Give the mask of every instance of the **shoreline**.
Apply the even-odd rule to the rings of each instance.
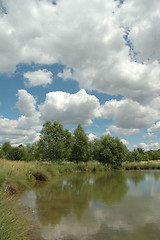
[[[116,170],[111,168],[111,167],[95,161],[85,163],[81,162],[79,164],[75,163],[65,162],[57,163],[39,162],[33,161],[35,162],[9,161],[11,160],[0,159],[0,197],[1,215],[0,222],[0,226],[2,226],[0,230],[0,240],[31,240],[30,235],[31,230],[30,225],[32,225],[27,216],[29,214],[28,210],[24,213],[23,209],[15,205],[15,198],[10,195],[15,195],[25,190],[33,187],[36,183],[41,181],[46,182],[53,180],[55,176],[65,174],[84,172],[100,172]],[[122,166],[117,169],[126,171],[129,170],[153,170],[157,169],[160,170],[160,160],[154,160],[156,161],[138,162],[124,162]]]

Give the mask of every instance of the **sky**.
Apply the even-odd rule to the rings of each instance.
[[[57,120],[61,122],[63,126],[73,132],[79,123],[83,126],[90,140],[109,134],[115,137],[119,137],[124,144],[131,150],[137,147],[141,147],[145,150],[160,149],[160,45],[160,0],[94,0],[90,1],[84,0],[7,0],[0,0],[0,144],[8,141],[14,146],[30,143],[38,140],[42,126],[46,120],[52,121]]]

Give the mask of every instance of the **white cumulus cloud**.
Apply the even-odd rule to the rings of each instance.
[[[91,95],[87,94],[85,90],[81,89],[80,91],[74,94],[70,94],[65,92],[51,92],[46,95],[46,99],[44,103],[38,106],[41,114],[41,119],[44,120],[53,120],[51,121],[57,120],[63,123],[64,124],[76,124],[80,123],[82,124],[89,125],[92,123],[92,119],[98,116],[99,109],[100,107],[99,100],[93,95]]]
[[[125,139],[120,139],[120,140],[123,144],[128,145],[130,143]]]
[[[24,89],[20,89],[17,94],[18,98],[18,102],[16,103],[16,107],[23,113],[25,113],[27,117],[29,117],[35,114],[36,101],[32,95],[25,90]]]
[[[91,133],[87,135],[89,136],[88,137],[89,141],[92,141],[98,137],[94,134],[92,133]]]
[[[0,15],[0,33],[1,45],[0,58],[4,60],[0,64],[0,71],[5,72],[10,71],[15,69],[17,64],[22,62],[27,63],[49,64],[60,63],[73,69],[74,73],[74,78],[79,82],[80,88],[92,90],[97,90],[112,95],[118,94],[139,102],[144,103],[148,102],[159,95],[160,88],[159,77],[160,79],[159,56],[159,42],[160,36],[158,28],[156,23],[159,23],[159,14],[156,12],[160,4],[155,0],[151,11],[146,11],[146,7],[151,5],[148,0],[140,2],[137,0],[125,1],[118,9],[119,1],[108,0],[104,0],[97,2],[97,0],[88,1],[76,0],[60,0],[55,6],[51,1],[45,0],[41,1],[31,0],[26,1],[20,0],[5,0],[4,5],[7,10],[7,14]],[[135,51],[140,52],[141,61],[137,61],[136,57],[131,57],[130,52],[130,48],[126,43],[124,36],[127,28],[129,32],[128,37],[132,44]],[[152,38],[151,43],[146,44],[147,40]],[[149,56],[153,61],[148,61]]]
[[[119,101],[115,100],[106,101],[106,102],[101,108],[101,117],[108,119],[113,119],[114,123],[115,124],[116,124],[118,128],[131,129],[139,129],[148,127],[154,123],[156,119],[158,120],[160,115],[158,110],[149,105],[145,106],[135,101],[128,99],[123,99]]]
[[[24,78],[26,79],[25,82],[26,86],[31,87],[39,86],[42,85],[43,87],[47,86],[47,85],[52,83],[53,77],[53,76],[52,72],[49,71],[45,69],[41,70],[40,70],[33,72],[27,72],[23,74]]]

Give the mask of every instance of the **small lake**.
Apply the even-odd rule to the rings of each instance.
[[[32,217],[35,221],[38,227],[35,227],[33,234],[35,234],[34,240],[122,240],[160,240],[160,171],[112,171],[114,172],[89,174],[90,173],[79,173],[66,175],[53,178],[53,183],[39,184],[32,190],[24,192],[20,197],[20,201],[23,205],[32,208]]]

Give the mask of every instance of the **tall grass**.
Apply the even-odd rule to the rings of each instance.
[[[1,159],[0,160],[0,187],[11,192],[11,193],[15,193],[24,189],[31,186],[32,182],[34,184],[37,180],[40,181],[49,181],[54,178],[55,175],[64,174],[66,173],[77,172],[87,171],[88,172],[103,171],[107,169],[107,166],[103,164],[96,161],[86,162],[72,163],[74,162],[38,162],[34,161],[34,162],[12,161]]]
[[[124,165],[122,165],[125,170],[140,170],[155,169],[160,169],[160,161],[158,160],[152,160],[154,161],[149,161],[133,162],[126,162],[122,164]]]
[[[29,224],[27,224],[26,219],[25,217],[24,219],[24,210],[23,212],[17,207],[16,206],[12,198],[7,196],[6,195],[1,189],[0,191],[0,240],[28,240],[27,233],[29,230]]]

